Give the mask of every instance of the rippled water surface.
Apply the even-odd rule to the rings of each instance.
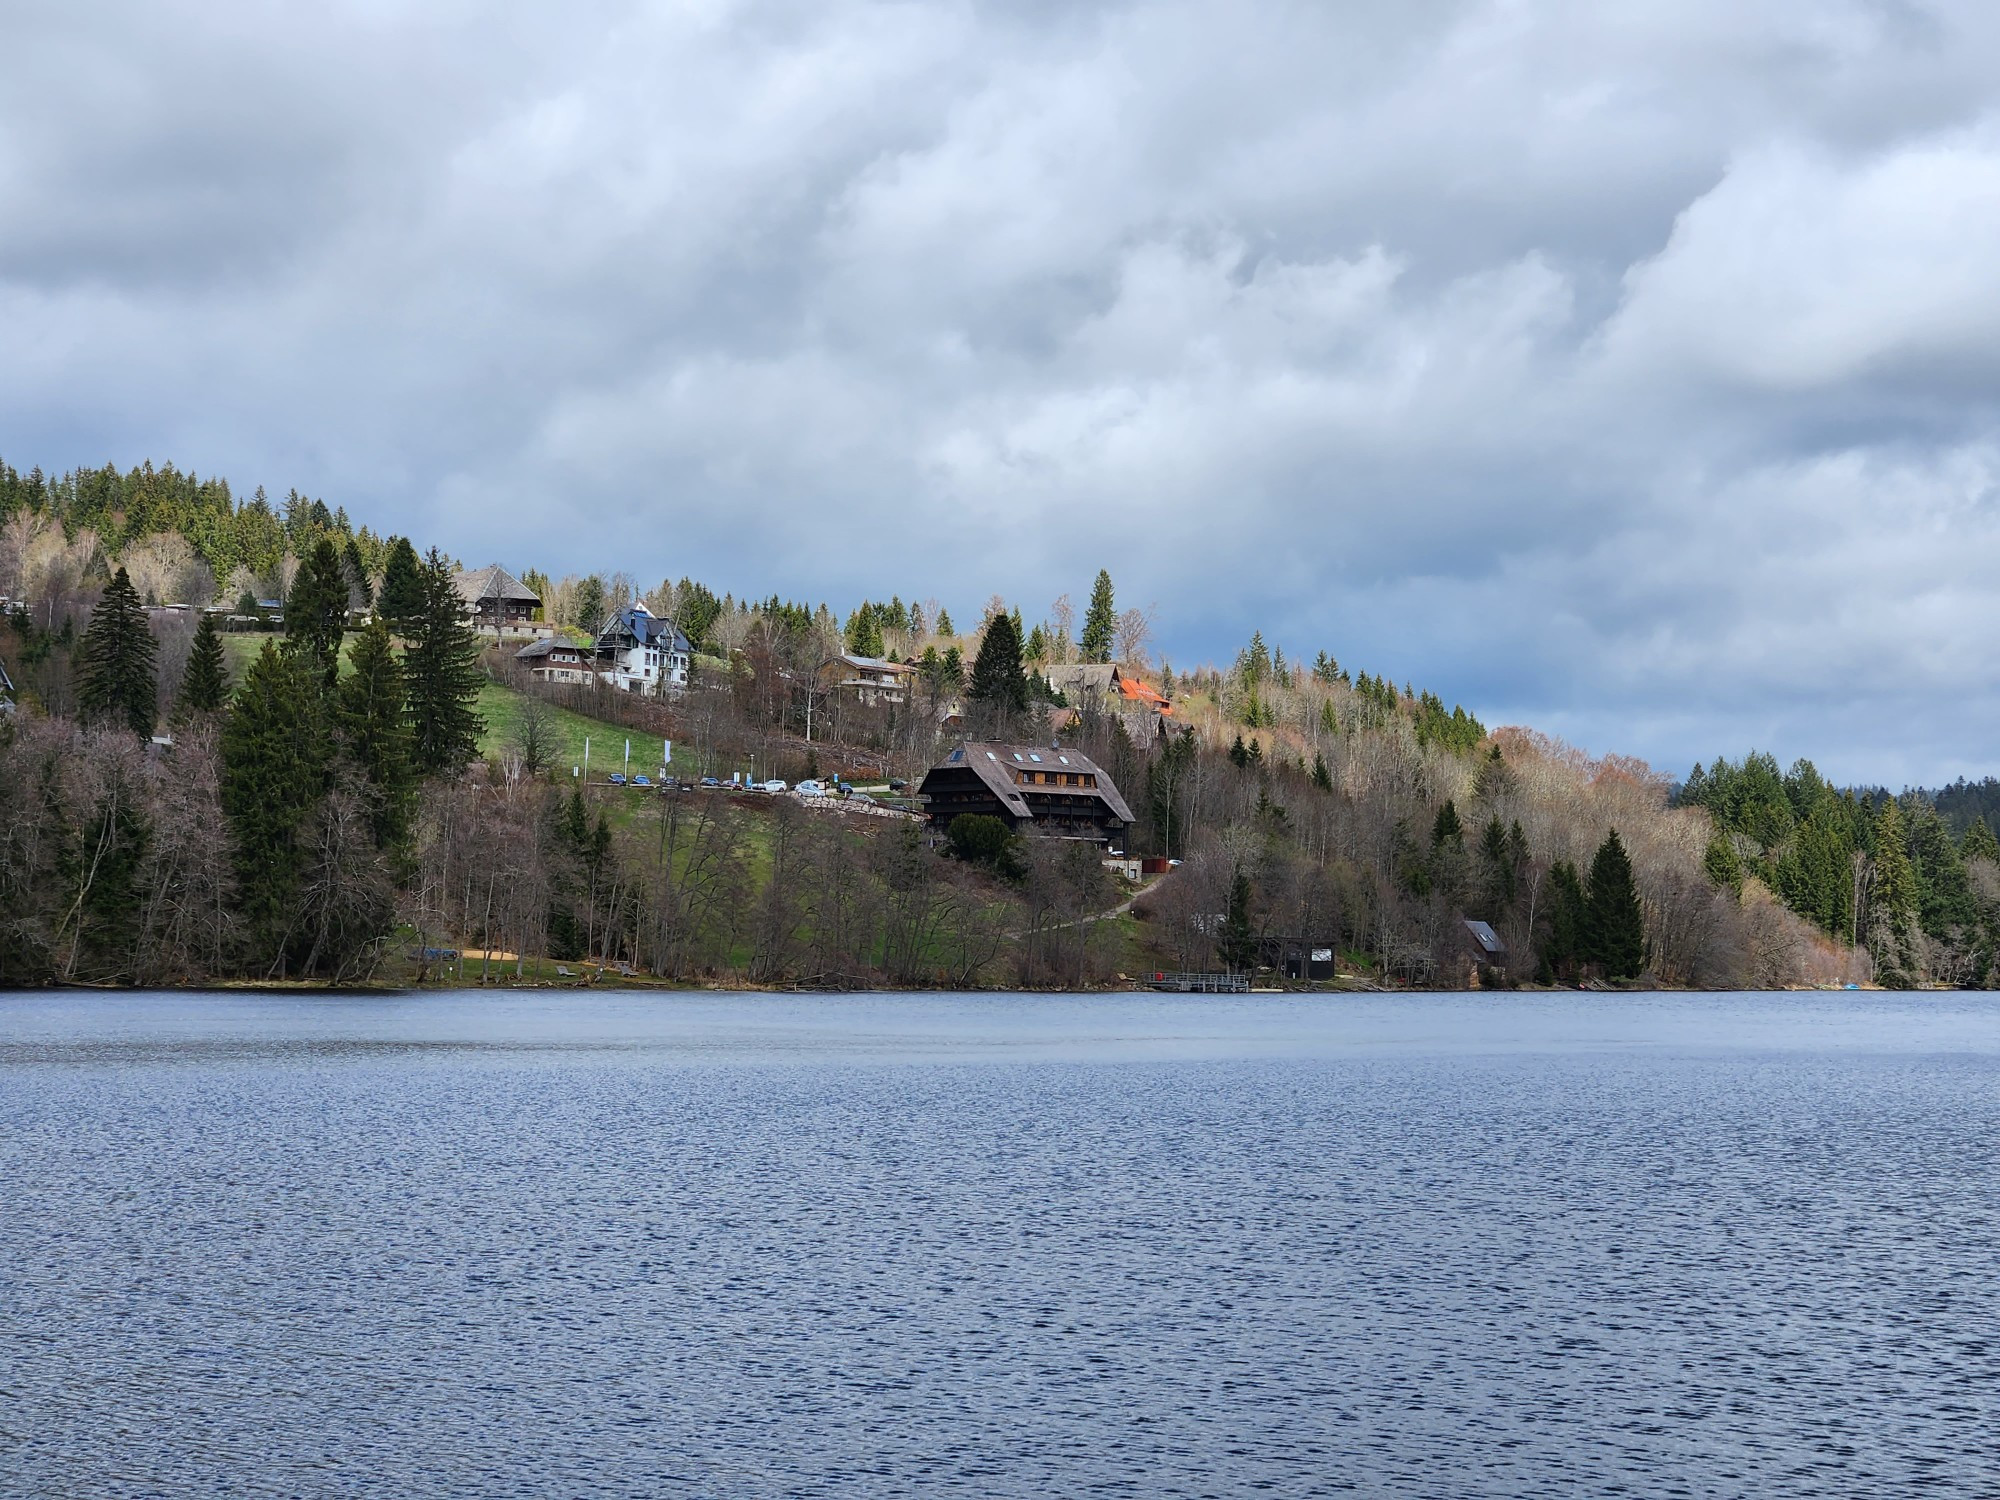
[[[9,1495],[911,1496],[915,1495],[2000,1495],[2000,1004],[1980,996],[1213,998],[446,996],[353,998],[0,995],[0,1492]]]

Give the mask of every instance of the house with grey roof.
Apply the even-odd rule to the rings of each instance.
[[[868,706],[904,703],[916,674],[914,667],[887,659],[842,653],[831,658],[821,667],[821,680],[829,690],[846,692]]]
[[[597,675],[596,649],[593,642],[582,642],[553,635],[535,641],[518,651],[514,659],[536,679],[548,682],[576,684],[593,682]]]
[[[541,598],[495,562],[482,569],[454,573],[453,584],[471,617],[475,629],[521,633],[531,632],[535,615],[542,606]]]
[[[1468,987],[1475,987],[1490,978],[1505,980],[1510,961],[1510,954],[1506,943],[1486,920],[1462,919],[1461,926],[1464,938],[1463,949],[1466,965]]]
[[[1060,745],[1030,745],[991,741],[960,743],[927,772],[919,788],[932,824],[946,828],[955,817],[969,813],[999,817],[1014,832],[1087,840],[1121,850],[1134,814],[1107,773],[1079,751]]]
[[[663,695],[677,694],[687,686],[693,651],[689,638],[672,622],[653,615],[644,603],[635,601],[616,613],[596,638],[597,668],[620,690]]]

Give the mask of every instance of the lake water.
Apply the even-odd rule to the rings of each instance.
[[[0,1494],[40,1496],[1292,1496],[1817,1496],[2000,1495],[2000,1000],[1983,996],[795,997],[494,994],[399,997],[0,995]]]

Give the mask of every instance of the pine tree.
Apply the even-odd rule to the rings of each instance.
[[[406,837],[409,804],[416,777],[411,762],[403,668],[395,655],[386,623],[377,618],[361,631],[352,650],[349,674],[339,683],[334,711],[343,750],[363,776],[368,786],[370,820],[377,848],[398,848]]]
[[[1272,676],[1273,664],[1269,649],[1259,629],[1254,632],[1249,646],[1241,659],[1240,673],[1244,681],[1253,691]]]
[[[1629,856],[1615,829],[1611,829],[1593,857],[1586,896],[1584,931],[1584,958],[1600,966],[1607,979],[1636,979],[1648,962],[1643,917]]]
[[[421,613],[423,605],[422,566],[409,540],[399,535],[391,540],[384,568],[384,576],[380,596],[376,602],[377,613],[399,633],[408,629]]]
[[[1113,585],[1108,570],[1100,570],[1094,584],[1079,642],[1081,658],[1084,662],[1101,663],[1109,662],[1115,638],[1116,618]]]
[[[1486,894],[1491,908],[1496,911],[1509,907],[1515,898],[1517,873],[1507,832],[1496,814],[1489,819],[1481,835],[1479,850],[1486,879]]]
[[[1251,886],[1248,876],[1239,865],[1232,877],[1227,910],[1217,939],[1217,954],[1231,972],[1246,972],[1254,965],[1257,954],[1257,945],[1250,917]]]
[[[350,603],[367,610],[372,603],[372,594],[365,565],[358,545],[354,537],[348,537],[343,554],[343,570],[346,576],[350,592]]]
[[[433,774],[464,765],[474,755],[485,724],[473,707],[485,679],[478,665],[479,644],[463,615],[463,607],[448,566],[435,547],[428,552],[421,573],[422,602],[404,653],[405,686],[411,734],[410,754],[414,765],[421,774]]]
[[[1330,772],[1322,753],[1316,750],[1314,756],[1311,778],[1315,787],[1326,793],[1334,790]]]
[[[1796,826],[1788,848],[1775,870],[1777,890],[1789,906],[1830,933],[1844,938],[1850,932],[1852,911],[1852,844],[1845,816],[1839,813],[1837,800],[1831,808],[1819,807]]]
[[[178,718],[218,712],[226,705],[230,691],[223,647],[212,616],[204,612],[199,621],[183,676],[176,708]]]
[[[318,679],[304,660],[267,642],[246,673],[223,729],[221,799],[233,846],[247,940],[255,962],[274,969],[285,953],[299,911],[302,879],[310,854],[306,830],[327,786],[330,748]]]
[[[1962,859],[1969,862],[1978,858],[2000,864],[2000,840],[1996,840],[1993,830],[1983,816],[1973,820],[1961,840],[1960,851]]]
[[[300,569],[286,600],[285,617],[287,643],[330,688],[336,675],[349,602],[348,580],[339,553],[331,539],[323,535],[314,545]]]
[[[1874,819],[1873,836],[1875,845],[1871,919],[1868,943],[1880,982],[1891,988],[1908,988],[1916,983],[1918,967],[1914,941],[1917,889],[1907,850],[1907,831],[1901,810],[1894,798],[1885,798]]]
[[[943,638],[953,638],[956,634],[948,610],[940,609],[936,625],[936,634]]]
[[[1584,892],[1575,867],[1568,860],[1557,860],[1550,869],[1549,935],[1542,949],[1542,962],[1550,979],[1572,979],[1584,956],[1584,932],[1587,916]]]
[[[1979,903],[1975,897],[1959,850],[1934,807],[1918,799],[1907,810],[1907,841],[1917,893],[1917,917],[1920,930],[1933,937],[1951,942],[1961,929],[1973,929],[1979,921]]]
[[[884,648],[881,617],[875,605],[865,602],[850,615],[843,634],[849,651],[858,656],[880,657]]]
[[[142,738],[150,736],[156,717],[156,647],[141,603],[124,567],[119,568],[93,611],[80,648],[78,699],[81,716],[88,722],[120,723]]]
[[[1240,768],[1246,768],[1249,764],[1249,753],[1240,731],[1235,737],[1228,752],[1228,757],[1232,764]]]
[[[1021,660],[1021,643],[1011,618],[1005,611],[999,611],[991,620],[973,666],[968,696],[1004,714],[1024,712],[1028,702],[1028,690]]]
[[[1711,882],[1719,888],[1725,888],[1740,897],[1745,873],[1731,835],[1718,829],[1710,839],[1704,855],[1704,870]]]
[[[1437,812],[1434,822],[1432,842],[1434,847],[1448,843],[1462,843],[1462,826],[1453,799],[1447,799]]]
[[[593,573],[582,580],[576,591],[573,603],[570,623],[594,636],[604,628],[606,622],[607,598],[603,578]]]

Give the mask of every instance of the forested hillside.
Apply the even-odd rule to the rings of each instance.
[[[1118,606],[1112,578],[1099,572],[1079,620],[1066,596],[1037,611],[998,597],[959,613],[935,599],[810,604],[615,571],[557,578],[516,559],[551,620],[588,631],[634,598],[682,625],[699,653],[689,691],[670,700],[532,682],[463,625],[447,559],[294,493],[278,505],[169,468],[23,476],[0,463],[0,592],[15,601],[0,647],[23,702],[0,726],[0,981],[172,982],[231,976],[407,977],[433,971],[441,952],[477,951],[479,974],[546,975],[586,960],[674,980],[772,984],[1093,984],[1150,968],[1262,970],[1292,953],[1333,948],[1349,980],[1377,984],[1591,982],[1747,986],[1845,982],[1985,984],[2000,893],[1987,823],[1953,838],[1944,798],[1839,792],[1802,762],[1785,774],[1766,756],[1696,768],[1683,785],[1630,758],[1595,759],[1525,728],[1498,728],[1391,675],[1253,640],[1195,668],[1151,660],[1151,614]],[[575,775],[574,741],[595,728],[600,745],[673,743],[676,773],[917,781],[959,735],[1073,744],[1109,772],[1134,808],[1130,850],[1182,861],[1123,914],[1120,888],[1089,846],[965,827],[943,842],[892,810],[709,793],[645,794]],[[841,650],[913,665],[907,702],[870,702],[831,687],[821,668]],[[284,634],[225,652],[214,620],[145,606],[283,603]],[[1114,662],[1141,697],[1066,697],[1043,678],[1051,665]],[[1498,962],[1469,953],[1465,917],[1490,924],[1506,951]],[[507,705],[504,734],[481,724],[480,702]]]

